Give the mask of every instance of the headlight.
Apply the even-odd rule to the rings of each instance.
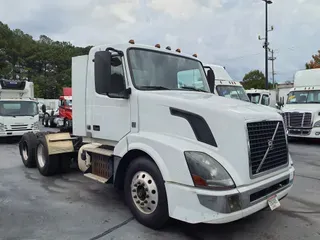
[[[206,187],[218,190],[224,190],[236,188],[233,180],[226,170],[214,159],[205,153],[192,151],[188,151],[184,153],[184,154],[195,186],[200,187]]]
[[[316,122],[315,123],[313,127],[320,127],[320,120]]]

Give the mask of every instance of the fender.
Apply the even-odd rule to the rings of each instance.
[[[149,155],[157,165],[165,181],[170,182],[193,186],[193,181],[191,177],[187,163],[184,156],[184,151],[200,151],[206,153],[214,158],[223,165],[236,182],[239,178],[237,171],[219,154],[219,150],[207,144],[202,143],[196,140],[188,139],[180,137],[161,133],[145,132],[136,133],[127,135],[126,141],[121,140],[114,150],[114,155],[119,157],[115,162],[115,172],[123,157],[132,150],[139,150]]]

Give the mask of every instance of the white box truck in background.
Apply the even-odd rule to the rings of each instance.
[[[286,123],[289,137],[316,138],[320,138],[320,69],[312,69],[308,70],[301,70],[296,73],[294,79],[294,86],[290,91],[288,95],[287,101],[285,105],[282,109],[285,113]]]
[[[39,112],[37,102],[34,98],[34,87],[32,82],[25,81],[7,80],[1,79],[0,82],[0,137],[17,136],[21,136],[27,132],[39,132]]]
[[[21,155],[26,166],[36,166],[41,174],[45,176],[56,174],[67,167],[73,156],[84,176],[103,183],[113,183],[115,187],[124,190],[125,201],[136,219],[141,223],[152,228],[160,228],[171,218],[190,223],[226,223],[245,217],[267,207],[274,209],[280,206],[279,200],[287,195],[293,184],[294,169],[289,152],[283,121],[280,115],[260,106],[247,102],[224,98],[211,93],[214,87],[214,74],[211,68],[206,76],[202,63],[195,57],[166,49],[161,49],[159,45],[153,46],[137,45],[132,40],[129,44],[107,45],[92,47],[88,55],[72,58],[73,135],[66,133],[52,133],[24,134],[22,142],[27,142],[31,153],[27,159]]]

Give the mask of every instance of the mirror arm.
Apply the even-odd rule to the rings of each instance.
[[[124,54],[123,51],[115,49],[116,48],[109,47],[105,49],[107,50],[105,51],[114,52],[115,52],[121,56],[121,57],[125,55]]]

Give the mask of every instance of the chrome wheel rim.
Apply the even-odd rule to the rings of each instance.
[[[135,205],[139,210],[140,211],[145,214],[150,214],[154,212],[158,205],[158,191],[157,186],[154,180],[151,175],[146,172],[142,171],[140,171],[136,173],[132,179],[131,186],[131,193],[132,199]]]
[[[25,141],[23,144],[22,151],[23,158],[26,162],[28,159],[28,147]]]
[[[45,166],[45,162],[46,162],[44,154],[44,147],[41,143],[38,145],[37,152],[37,158],[39,166],[42,168]]]

